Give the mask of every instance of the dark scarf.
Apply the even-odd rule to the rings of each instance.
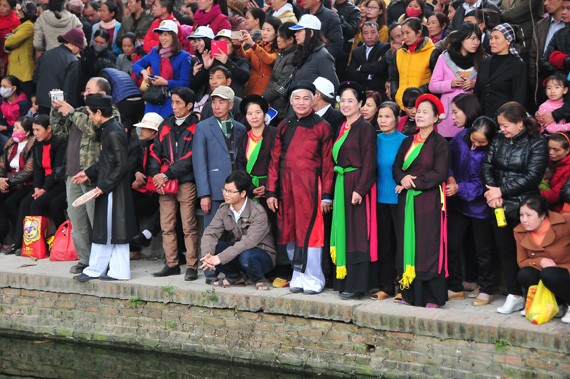
[[[465,56],[462,55],[448,50],[449,55],[452,61],[460,68],[464,70],[466,70],[473,67],[475,58],[474,54],[470,53],[469,53]]]

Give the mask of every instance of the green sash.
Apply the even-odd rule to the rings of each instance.
[[[403,272],[402,279],[399,281],[401,289],[408,289],[415,278],[415,261],[416,245],[415,222],[415,213],[414,198],[423,192],[411,188],[407,190],[405,207],[404,230],[403,253]],[[407,170],[411,164],[418,156],[423,146],[423,141],[413,149],[405,160],[402,166],[403,170]]]
[[[354,171],[360,168],[348,167],[344,168],[337,165],[333,168],[337,175],[335,183],[331,233],[330,242],[330,251],[332,260],[336,267],[336,279],[343,279],[347,276],[346,261],[346,230],[344,176],[345,173]],[[334,144],[332,150],[333,159],[337,164],[339,151],[346,138],[349,133],[350,129],[347,129],[344,133]]]
[[[263,141],[263,137],[257,145],[256,145],[249,158],[246,165],[246,172],[251,176],[252,180],[252,182],[255,187],[256,188],[260,186],[260,179],[268,178],[267,177],[267,175],[262,175],[258,176],[254,175],[251,174],[253,168],[258,159],[261,147]]]

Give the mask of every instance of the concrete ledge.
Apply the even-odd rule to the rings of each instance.
[[[95,280],[85,283],[75,282],[69,272],[70,262],[33,261],[27,258],[0,256],[0,328],[71,339],[203,355],[217,353],[232,360],[318,372],[333,372],[344,375],[429,375],[462,377],[508,375],[511,369],[525,377],[566,377],[570,371],[570,327],[556,320],[543,325],[533,325],[517,313],[506,316],[494,312],[502,298],[485,307],[472,307],[469,300],[449,302],[444,309],[427,309],[400,305],[390,301],[343,301],[331,290],[315,296],[289,293],[288,289],[272,289],[266,292],[258,291],[252,286],[241,288],[213,288],[205,284],[202,277],[196,282],[184,282],[183,275],[164,278],[152,278],[151,273],[160,269],[163,263],[154,261],[137,261],[132,263],[133,280],[125,282],[106,282]]]

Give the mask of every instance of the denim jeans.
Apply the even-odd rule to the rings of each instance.
[[[273,269],[273,263],[270,254],[259,248],[253,248],[244,251],[231,261],[225,264],[222,264],[216,267],[216,274],[220,272],[224,274],[230,281],[238,280],[245,274],[251,281],[256,282],[265,279],[265,274]],[[220,240],[216,246],[215,253],[219,254],[228,247],[233,245],[233,243]]]

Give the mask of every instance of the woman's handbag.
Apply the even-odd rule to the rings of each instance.
[[[169,179],[162,188],[165,194],[178,194],[178,179]],[[170,145],[170,161],[164,157],[161,162],[160,172],[162,173],[166,172],[169,168],[174,162],[172,142],[171,135],[169,135]],[[152,180],[153,178],[149,176],[147,186],[148,191],[158,192]]]
[[[142,99],[147,102],[156,105],[164,105],[166,101],[167,95],[167,86],[159,86],[150,84],[146,91],[142,94]]]
[[[293,81],[293,74],[291,74],[285,81],[280,84],[276,84],[275,87],[275,91],[281,96],[285,98],[286,98],[290,87]]]
[[[526,304],[525,306],[526,318],[534,324],[542,324],[549,321],[558,313],[559,309],[554,295],[543,283],[541,279],[538,284],[539,285],[530,286],[528,290]]]

